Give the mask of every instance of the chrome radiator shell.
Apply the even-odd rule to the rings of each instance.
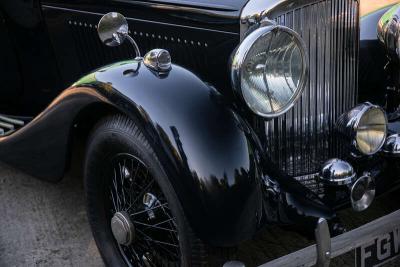
[[[359,27],[359,2],[354,0],[341,0],[307,1],[302,0],[298,1],[280,1],[265,13],[268,18],[274,20],[279,24],[289,27],[299,33],[305,41],[308,48],[310,64],[309,81],[301,97],[292,110],[277,119],[259,122],[257,127],[261,134],[268,157],[283,171],[288,175],[304,179],[308,175],[317,173],[322,163],[331,158],[343,158],[347,156],[348,152],[335,133],[335,123],[339,116],[356,105],[357,101],[358,73]]]

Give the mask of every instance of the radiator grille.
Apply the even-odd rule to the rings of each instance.
[[[301,98],[292,110],[286,114],[274,120],[264,122],[262,128],[265,133],[266,152],[281,170],[292,176],[300,176],[304,177],[309,174],[318,172],[321,164],[328,158],[345,156],[344,146],[336,139],[333,133],[335,121],[343,113],[351,108],[356,104],[357,98],[359,25],[358,2],[353,0],[333,0],[329,1],[311,1],[307,4],[273,18],[280,24],[287,26],[293,29],[301,35],[305,41],[308,49],[310,64],[309,81]]]

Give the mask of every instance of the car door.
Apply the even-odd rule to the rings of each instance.
[[[18,101],[18,97],[22,92],[22,85],[23,85],[20,72],[18,65],[18,61],[17,56],[12,44],[4,15],[0,9],[0,34],[1,38],[0,47],[0,111],[6,109],[10,108],[10,106]]]

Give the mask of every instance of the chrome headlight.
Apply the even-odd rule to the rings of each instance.
[[[400,4],[397,4],[387,11],[381,18],[378,23],[378,35],[379,39],[384,46],[391,59],[400,60]]]
[[[232,61],[232,81],[235,90],[240,93],[250,109],[255,113],[266,118],[273,118],[285,113],[292,107],[300,95],[306,84],[308,69],[308,59],[304,42],[298,34],[292,30],[286,27],[274,25],[260,28],[254,31],[247,36],[240,45],[235,54]]]
[[[350,138],[352,143],[356,149],[358,151],[365,155],[370,155],[374,154],[380,150],[385,142],[387,134],[387,123],[388,125],[386,114],[382,108],[367,102],[357,106],[347,113],[342,115],[338,120],[338,129],[348,137]]]

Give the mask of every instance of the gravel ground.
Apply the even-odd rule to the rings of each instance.
[[[0,163],[0,266],[103,266],[102,262],[91,234],[86,216],[83,195],[82,179],[78,176],[69,175],[58,184],[53,184],[40,181]]]
[[[88,225],[85,212],[82,182],[80,175],[73,171],[58,184],[51,184],[37,180],[10,167],[0,163],[0,266],[103,266]],[[268,260],[309,245],[312,241],[305,239],[297,233],[285,231],[277,227],[262,232],[253,240],[239,247],[239,258],[245,261],[248,266],[256,266]],[[400,199],[399,194],[392,194],[377,202],[368,212],[350,216],[350,211],[342,211],[346,226],[350,229],[389,212],[394,210]],[[354,266],[354,254],[350,253],[333,262],[333,266]],[[400,266],[400,260],[385,266]],[[395,203],[391,206],[384,203]]]

